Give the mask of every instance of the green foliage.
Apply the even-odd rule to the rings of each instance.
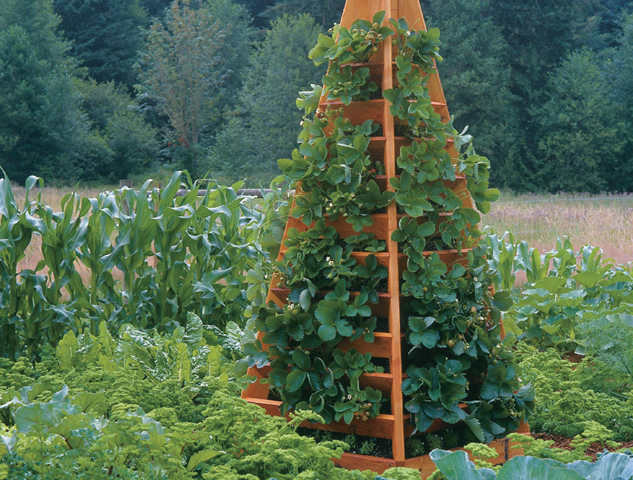
[[[0,68],[3,73],[0,83],[0,127],[4,133],[0,137],[0,162],[5,170],[13,179],[22,182],[32,174],[63,181],[103,178],[114,179],[123,178],[146,163],[156,155],[155,133],[144,121],[128,95],[112,85],[101,85],[81,79],[75,60],[69,56],[69,46],[57,33],[59,18],[52,13],[51,2],[40,0],[25,2],[9,2],[3,5],[4,14],[0,22]]]
[[[538,458],[527,456],[520,456],[512,458],[501,467],[497,473],[488,468],[476,469],[474,464],[468,460],[466,452],[451,452],[440,450],[436,450],[431,453],[431,458],[447,480],[503,480],[516,479],[520,480],[543,479],[572,480],[607,478],[629,478],[633,470],[633,459],[625,455],[616,453],[603,456],[596,462],[578,461],[565,465],[564,463],[553,460],[542,460]]]
[[[307,15],[294,16],[284,16],[273,21],[270,30],[265,31],[263,40],[257,44],[249,59],[242,89],[237,91],[238,103],[225,118],[225,124],[217,133],[208,163],[214,174],[233,181],[248,177],[247,183],[256,186],[267,185],[278,173],[275,160],[289,156],[295,142],[302,114],[295,106],[295,99],[298,91],[318,80],[324,69],[315,67],[306,56],[320,30],[312,18]]]
[[[370,100],[371,94],[377,91],[377,86],[374,82],[369,80],[370,74],[369,68],[365,67],[361,67],[353,72],[351,65],[347,65],[340,68],[340,72],[332,71],[327,75],[323,77],[324,84],[328,91],[328,99],[333,100],[340,99],[345,105],[349,105],[353,101]]]
[[[147,13],[142,7],[142,2],[138,0],[90,0],[79,3],[66,0],[53,0],[54,9],[61,19],[61,27],[66,38],[72,42],[72,55],[80,61],[83,66],[88,67],[89,76],[100,82],[114,81],[124,84],[131,89],[136,80],[133,66],[137,52],[141,45],[141,28],[147,25]]]
[[[87,176],[105,179],[112,181],[127,178],[131,175],[140,173],[148,168],[155,160],[158,153],[157,138],[157,131],[144,120],[138,103],[130,97],[128,93],[113,83],[104,83],[100,84],[92,80],[79,82],[78,86],[82,95],[81,103],[82,109],[91,123],[93,130],[106,144],[97,162],[91,166],[92,170],[85,168]]]
[[[579,364],[574,364],[564,359],[553,349],[538,353],[531,349],[525,349],[520,356],[523,380],[532,382],[537,400],[535,408],[530,420],[530,427],[535,432],[555,433],[571,438],[584,432],[588,426],[598,423],[609,430],[610,434],[602,439],[621,441],[627,440],[633,432],[630,397],[629,377],[624,377],[615,370],[602,363],[594,363],[593,358],[587,357]]]
[[[355,126],[342,115],[342,110],[329,110],[322,115],[318,114],[312,119],[303,119],[303,131],[300,135],[301,146],[293,151],[292,159],[279,159],[278,164],[289,180],[295,182],[301,181],[301,190],[306,193],[295,198],[295,205],[290,213],[293,218],[300,218],[307,225],[311,225],[314,221],[328,217],[334,221],[341,216],[358,232],[372,223],[371,214],[385,207],[392,201],[394,193],[381,190],[375,180],[378,160],[372,160],[368,151],[371,137],[380,126],[370,120]],[[327,132],[330,125],[334,133]]]
[[[580,346],[579,353],[585,352],[585,348],[597,355],[602,354],[620,356],[623,362],[629,348],[625,343],[618,343],[619,353],[609,352],[608,339],[598,333],[594,338],[592,331],[597,327],[611,328],[612,332],[626,327],[633,299],[631,291],[631,270],[616,265],[610,260],[603,260],[600,248],[587,246],[576,252],[568,239],[559,240],[556,249],[544,254],[522,242],[517,245],[512,235],[507,233],[503,237],[493,234],[486,237],[489,265],[497,271],[496,286],[507,289],[512,288],[518,271],[526,272],[527,282],[520,290],[512,292],[513,304],[504,317],[504,324],[521,338],[541,348],[555,347],[563,351],[571,351]]]
[[[377,52],[377,45],[394,32],[389,28],[381,25],[385,17],[385,12],[383,11],[375,14],[372,20],[356,20],[349,29],[340,25],[335,25],[329,32],[331,36],[319,35],[317,45],[310,51],[309,56],[317,66],[325,62],[334,64],[333,71],[337,70],[345,63],[363,63],[368,61],[372,55]]]
[[[261,16],[265,18],[275,19],[283,15],[293,15],[308,14],[324,29],[328,28],[334,23],[339,22],[345,4],[345,0],[324,0],[317,3],[307,0],[243,0],[247,3],[254,1],[262,10]]]
[[[29,0],[25,2],[11,0],[3,4],[3,14],[0,20],[0,105],[0,163],[7,173],[21,183],[31,174],[45,175],[66,180],[81,178],[84,173],[83,162],[96,160],[103,147],[99,139],[90,132],[90,127],[80,110],[80,96],[75,84],[78,74],[75,63],[68,55],[68,44],[61,39],[57,32],[59,20],[53,13],[50,0]]]
[[[518,272],[524,272],[528,281],[520,288],[506,291],[504,326],[516,333],[523,342],[519,349],[523,380],[533,383],[537,402],[530,424],[532,431],[560,434],[570,438],[582,434],[584,439],[573,441],[583,455],[587,442],[625,441],[633,432],[630,417],[630,390],[632,361],[631,330],[631,271],[602,258],[601,250],[587,245],[577,252],[568,240],[559,240],[557,249],[542,255],[525,242],[515,243],[510,233],[502,237],[492,234],[487,237],[488,261],[497,272],[496,284],[502,288],[512,289]],[[572,363],[560,355],[574,352],[584,356],[581,363]]]
[[[230,116],[225,113],[227,110],[236,108],[238,103],[236,92],[240,91],[245,82],[249,72],[249,61],[253,48],[256,33],[251,25],[251,17],[243,3],[232,0],[205,0],[202,4],[211,17],[223,25],[222,66],[223,73],[222,82],[218,88],[218,96],[214,106],[220,114],[216,115],[215,121],[210,128],[214,133],[219,130]]]
[[[419,471],[404,467],[394,467],[387,470],[379,477],[375,480],[385,479],[402,480],[418,480],[420,476]]]
[[[605,174],[610,165],[625,162],[627,143],[625,132],[628,126],[617,114],[619,100],[604,95],[613,80],[598,65],[600,56],[585,49],[570,54],[550,76],[542,106],[534,108],[534,116],[538,123],[538,156],[542,166],[540,170],[540,182],[547,191],[581,191],[595,193],[616,188],[623,184],[612,172]]]
[[[153,24],[148,34],[146,46],[138,64],[141,92],[155,100],[157,110],[169,118],[171,133],[167,136],[176,146],[176,155],[181,155],[180,162],[193,173],[198,174],[202,135],[219,113],[216,105],[220,88],[225,80],[226,70],[222,67],[224,43],[229,27],[223,24],[204,8],[191,8],[189,0],[177,0],[172,3],[170,13],[163,23],[157,22]]]
[[[550,440],[537,439],[531,436],[514,433],[508,435],[508,439],[516,444],[512,448],[521,448],[525,455],[545,459],[551,459],[563,463],[569,463],[580,460],[589,460],[592,458],[585,454],[585,449],[577,449],[569,450],[553,447],[554,441]]]
[[[148,334],[125,324],[121,339],[116,341],[102,328],[99,336],[68,334],[55,352],[45,351],[44,362],[33,365],[25,361],[0,363],[0,456],[5,478],[54,479],[69,476],[84,479],[124,478],[191,479],[195,478],[214,479],[238,478],[260,480],[275,478],[280,480],[311,479],[372,480],[377,477],[370,472],[338,470],[330,459],[340,456],[346,445],[339,441],[319,442],[296,434],[296,427],[305,420],[317,421],[319,417],[310,412],[298,412],[291,421],[267,415],[264,410],[238,398],[239,380],[231,377],[232,363],[223,356],[217,370],[210,355],[217,347],[209,346],[204,339],[201,322],[192,320],[191,326],[168,335]],[[183,375],[182,363],[191,365],[190,375]]]
[[[175,172],[165,190],[151,189],[151,180],[144,184],[138,192],[128,189],[103,193],[97,199],[80,198],[75,194],[68,194],[62,201],[62,212],[54,212],[38,199],[29,199],[39,180],[31,176],[27,182],[27,200],[22,208],[16,205],[8,179],[0,179],[0,301],[1,355],[13,358],[19,355],[35,356],[43,344],[56,345],[69,329],[78,335],[86,330],[96,336],[99,323],[104,322],[115,334],[123,323],[130,323],[145,330],[155,327],[162,331],[172,331],[189,323],[188,314],[195,313],[207,325],[214,325],[223,329],[232,323],[243,327],[243,312],[248,302],[244,275],[263,255],[256,242],[263,217],[235,192],[240,186],[208,188],[204,196],[197,198],[201,183],[182,185],[180,181],[181,172]],[[23,259],[34,236],[42,237],[41,252],[42,258],[34,270],[20,270],[18,264]],[[75,267],[80,264],[87,269],[88,277],[85,281]],[[177,196],[181,186],[191,187],[185,196]],[[121,272],[123,279],[115,281],[114,268]]]

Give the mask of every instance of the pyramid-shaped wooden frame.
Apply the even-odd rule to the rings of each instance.
[[[389,319],[389,333],[374,333],[374,343],[366,343],[361,339],[340,347],[343,351],[352,347],[362,353],[371,352],[372,357],[389,359],[390,373],[363,374],[363,384],[380,390],[390,395],[392,412],[366,421],[354,419],[350,425],[340,421],[324,425],[318,424],[302,425],[312,428],[392,440],[392,458],[383,458],[345,453],[337,465],[347,468],[368,469],[380,473],[391,467],[404,466],[420,470],[423,479],[436,469],[428,455],[412,458],[405,458],[405,441],[414,431],[414,427],[403,407],[402,383],[403,379],[402,337],[400,317],[400,284],[401,272],[406,266],[406,257],[398,251],[398,244],[391,240],[391,235],[398,227],[398,214],[396,204],[392,202],[385,213],[372,215],[373,224],[363,229],[387,243],[386,252],[376,254],[378,261],[389,269],[388,293],[381,295],[376,310]],[[381,99],[353,103],[344,107],[344,115],[357,125],[370,118],[383,126],[383,137],[372,137],[369,150],[384,157],[385,174],[375,179],[383,188],[392,189],[386,180],[396,175],[396,156],[405,139],[394,134],[394,118],[391,113],[389,101]],[[385,25],[392,18],[404,18],[411,27],[417,30],[427,30],[419,0],[347,0],[340,24],[348,29],[356,19],[371,20],[378,11],[387,11]],[[383,45],[365,66],[370,68],[372,78],[384,91],[394,87],[394,50]],[[280,401],[269,399],[268,386],[258,381],[267,377],[267,370],[251,367],[248,374],[258,379],[244,390],[242,397],[248,401],[263,407],[271,415],[280,416]],[[443,121],[448,122],[450,117],[437,71],[429,80],[428,87],[434,110],[441,115]],[[510,448],[508,440],[502,439],[489,444],[501,454],[495,462],[500,463],[521,452]],[[460,196],[465,206],[472,207],[473,203],[466,187],[466,179],[459,176],[449,187]],[[281,307],[287,303],[288,290],[276,287],[274,280],[267,299]],[[341,237],[357,234],[350,225],[341,219],[327,224],[334,226]],[[463,255],[456,251],[443,251],[439,255],[447,265],[465,261]],[[308,229],[299,219],[289,218],[284,235],[285,239],[290,228],[304,231]],[[328,101],[325,94],[320,100],[320,107],[323,111],[329,106],[343,108],[342,102]],[[446,149],[453,158],[457,158],[458,152],[450,141]],[[427,432],[442,429],[445,425],[437,420]],[[360,261],[368,254],[357,252],[352,255]],[[527,425],[523,423],[519,433],[529,433]],[[283,259],[284,249],[283,245],[278,258]]]

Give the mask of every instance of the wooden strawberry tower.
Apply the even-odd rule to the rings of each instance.
[[[270,415],[283,415],[294,409],[311,409],[328,419],[326,424],[304,422],[306,427],[390,440],[392,454],[387,458],[346,453],[338,463],[343,467],[383,471],[396,465],[419,469],[424,477],[436,469],[427,455],[408,455],[406,441],[426,432],[449,430],[466,426],[501,453],[500,462],[515,454],[506,441],[495,439],[513,430],[527,431],[522,419],[531,402],[530,393],[517,384],[516,367],[492,298],[491,279],[484,256],[477,245],[476,208],[485,212],[496,193],[487,186],[487,160],[474,154],[466,137],[454,132],[437,70],[437,32],[427,32],[419,0],[347,0],[339,28],[329,37],[321,37],[310,58],[331,61],[313,118],[306,117],[300,146],[291,159],[279,162],[289,180],[297,184],[278,260],[282,268],[274,275],[265,305],[255,308],[253,325],[258,331],[258,339],[246,349],[250,357],[249,374],[257,379],[243,391],[243,398],[266,409]]]

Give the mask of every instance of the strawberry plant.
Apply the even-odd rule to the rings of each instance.
[[[500,192],[488,186],[488,160],[475,154],[469,136],[458,133],[435,112],[430,100],[428,82],[435,73],[434,60],[440,60],[438,30],[412,31],[404,20],[392,21],[398,53],[395,59],[398,86],[382,93],[391,104],[391,113],[402,127],[402,134],[413,139],[402,147],[396,161],[400,175],[390,179],[398,208],[407,215],[401,218],[391,240],[398,242],[407,258],[401,289],[403,296],[411,298],[403,304],[403,326],[409,346],[407,376],[402,387],[407,399],[406,408],[414,418],[417,429],[424,432],[437,417],[450,424],[463,421],[481,441],[489,441],[517,428],[526,411],[532,409],[533,395],[528,387],[522,389],[517,377],[518,365],[511,351],[515,339],[510,335],[501,342],[500,313],[490,292],[494,273],[485,262],[485,249],[476,246],[481,234],[475,225],[481,220],[478,211],[463,203],[468,195],[480,212],[486,213]],[[456,249],[462,259],[446,265],[437,253],[425,254],[425,250],[445,250]],[[450,186],[459,176],[465,180],[466,188],[460,195]],[[454,160],[445,148],[450,141],[461,153]]]
[[[299,218],[307,225],[311,225],[315,220],[327,217],[333,220],[343,217],[358,232],[372,223],[371,215],[387,206],[393,199],[393,192],[381,191],[375,180],[376,173],[375,162],[368,153],[371,136],[380,126],[375,122],[368,120],[359,125],[355,125],[338,110],[328,110],[310,120],[304,118],[303,131],[300,135],[301,146],[292,152],[292,159],[282,159],[277,163],[290,181],[299,181],[302,194],[295,197],[295,205],[291,212],[292,217]]]
[[[252,307],[251,334],[243,341],[250,367],[267,368],[264,378],[272,398],[281,401],[281,414],[305,407],[322,416],[326,422],[364,420],[378,416],[386,402],[382,392],[360,382],[380,370],[379,363],[370,353],[363,355],[352,347],[375,341],[382,296],[399,298],[400,331],[407,346],[403,362],[405,407],[417,432],[425,432],[435,420],[466,424],[480,441],[488,442],[518,428],[533,405],[533,392],[519,381],[519,367],[512,352],[515,336],[502,337],[500,310],[491,291],[494,272],[485,259],[486,249],[478,245],[482,233],[475,227],[500,192],[488,186],[489,161],[474,152],[470,136],[456,131],[431,100],[430,88],[439,54],[439,31],[415,31],[403,20],[391,20],[390,27],[380,27],[386,15],[381,11],[372,21],[358,20],[349,29],[336,27],[331,38],[322,35],[310,55],[316,63],[331,62],[322,90],[303,91],[297,105],[306,110],[298,147],[289,158],[277,162],[296,194],[289,210],[290,222],[271,284],[269,303],[260,298]],[[389,70],[367,52],[385,50],[384,39],[389,38],[394,48],[395,86],[382,90],[381,108],[393,116],[395,140],[372,115],[352,115],[355,101],[364,109],[378,102],[367,102],[379,76],[374,72]],[[383,213],[393,223],[384,246],[387,254],[381,257],[360,250],[362,244],[341,227],[343,219],[356,232],[371,239],[367,231]],[[398,256],[400,289],[384,265],[393,256]],[[400,146],[393,159],[387,156],[389,141]]]
[[[339,72],[333,72],[323,77],[324,85],[327,89],[329,101],[338,99],[347,106],[353,101],[369,100],[371,96],[378,88],[375,82],[369,80],[370,76],[370,70],[366,66],[353,71],[350,65],[342,66]]]
[[[349,29],[343,26],[337,25],[328,32],[332,35],[319,35],[317,45],[310,51],[309,56],[317,65],[327,62],[335,66],[350,63],[362,63],[368,61],[371,55],[377,53],[377,46],[386,38],[394,33],[391,29],[382,25],[386,12],[382,11],[375,14],[371,21],[360,19],[354,22]]]

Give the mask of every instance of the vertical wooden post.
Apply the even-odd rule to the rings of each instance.
[[[399,253],[398,243],[392,240],[392,233],[398,229],[398,210],[394,201],[387,208],[387,214],[372,214],[373,226],[364,229],[387,243],[386,252],[377,255],[389,271],[387,294],[389,307],[385,313],[388,317],[389,333],[377,332],[373,344],[358,340],[352,343],[343,341],[338,347],[345,351],[353,347],[362,353],[369,352],[376,358],[388,358],[390,367],[390,374],[371,374],[364,377],[367,384],[379,389],[391,399],[391,412],[383,412],[375,418],[362,422],[355,419],[348,425],[341,421],[326,425],[314,424],[302,425],[311,428],[364,435],[392,440],[392,458],[386,459],[359,455],[345,454],[338,464],[347,468],[370,469],[380,473],[390,467],[405,466],[418,469],[424,475],[429,475],[436,468],[427,456],[406,459],[405,442],[414,429],[404,407],[402,387],[403,377],[403,327],[401,319],[401,304],[400,281],[402,277],[403,254]],[[329,101],[325,92],[320,99],[320,107],[323,111],[330,105],[344,110],[344,114],[356,125],[370,119],[381,123],[384,139],[371,139],[384,143],[385,188],[394,191],[387,179],[397,176],[396,159],[399,147],[406,139],[395,136],[394,122],[389,103],[385,99],[356,102],[344,107],[341,102]],[[409,26],[416,30],[426,30],[423,14],[418,0],[347,0],[340,24],[348,28],[358,19],[370,20],[377,12],[386,11],[385,25],[389,25],[389,18],[405,18]],[[270,415],[280,415],[280,402],[268,399],[268,386],[258,381],[267,378],[267,370],[253,367],[248,372],[259,380],[244,390],[242,397],[263,407]],[[382,57],[373,59],[370,66],[382,72],[382,91],[394,88],[394,51],[389,39],[381,44]],[[439,77],[436,70],[427,83],[432,104],[445,123],[450,119]],[[277,280],[273,279],[267,300],[281,307],[288,302],[281,289],[277,288]],[[464,205],[473,207],[463,176],[449,187],[463,199]],[[333,222],[326,219],[326,224],[333,226],[342,238],[356,234],[342,218]],[[456,251],[444,252],[444,263],[462,263],[466,259]],[[291,227],[303,231],[312,228],[291,217],[284,233],[284,241]],[[507,449],[507,442],[499,441],[490,445],[503,454]],[[454,160],[459,154],[450,142],[446,149]],[[363,259],[363,252],[353,252],[354,259]],[[510,457],[517,454],[517,450],[509,450]],[[302,194],[300,184],[296,195]],[[447,427],[443,424],[434,428],[439,429]],[[278,259],[283,259],[283,247]]]

